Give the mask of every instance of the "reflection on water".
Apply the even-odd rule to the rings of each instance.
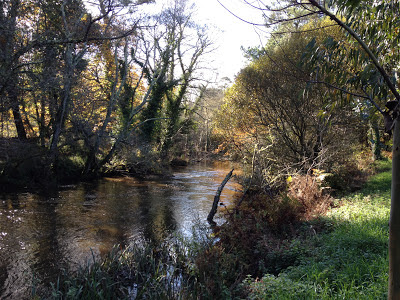
[[[214,163],[187,167],[177,170],[172,178],[142,181],[132,178],[106,178],[96,182],[80,184],[72,188],[60,191],[57,196],[52,198],[26,193],[0,196],[0,299],[20,299],[29,293],[29,286],[32,281],[38,279],[45,281],[54,280],[60,269],[64,267],[74,268],[88,260],[93,255],[101,255],[107,253],[115,244],[126,245],[133,241],[144,239],[159,242],[170,233],[178,230],[189,235],[191,227],[196,220],[204,221],[209,213],[213,199],[219,185],[229,171],[229,163]],[[226,186],[220,199],[228,203],[239,186],[232,179]],[[216,215],[216,222],[223,221]]]

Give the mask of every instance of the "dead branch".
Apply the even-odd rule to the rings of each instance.
[[[214,198],[213,204],[210,212],[207,218],[207,220],[211,226],[215,226],[216,224],[216,223],[213,219],[217,211],[218,204],[220,199],[220,196],[224,187],[229,180],[232,176],[234,169],[232,169],[226,176],[219,187]]]

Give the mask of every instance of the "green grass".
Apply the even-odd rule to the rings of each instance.
[[[261,279],[256,281],[249,279],[245,281],[244,287],[250,290],[249,299],[387,299],[388,265],[388,226],[390,210],[390,193],[391,171],[387,166],[390,162],[382,163],[383,172],[373,176],[359,193],[343,198],[340,207],[332,209],[322,221],[326,224],[332,224],[331,231],[316,235],[308,241],[303,241],[305,248],[304,254],[298,258],[298,265],[290,267],[277,276],[267,274]]]

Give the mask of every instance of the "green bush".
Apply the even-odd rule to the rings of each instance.
[[[62,181],[80,178],[85,165],[84,159],[80,156],[76,155],[72,156],[69,156],[65,157],[61,156],[58,163],[57,168],[57,172],[58,178],[61,182]]]

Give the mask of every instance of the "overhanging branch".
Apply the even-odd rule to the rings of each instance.
[[[393,83],[390,79],[388,75],[381,65],[376,57],[365,43],[357,33],[351,28],[343,22],[337,17],[322,6],[315,0],[308,0],[311,5],[317,8],[321,12],[330,18],[351,35],[361,46],[370,58],[378,71],[383,77],[387,85],[397,100],[400,101],[400,95],[396,89],[395,85]]]

